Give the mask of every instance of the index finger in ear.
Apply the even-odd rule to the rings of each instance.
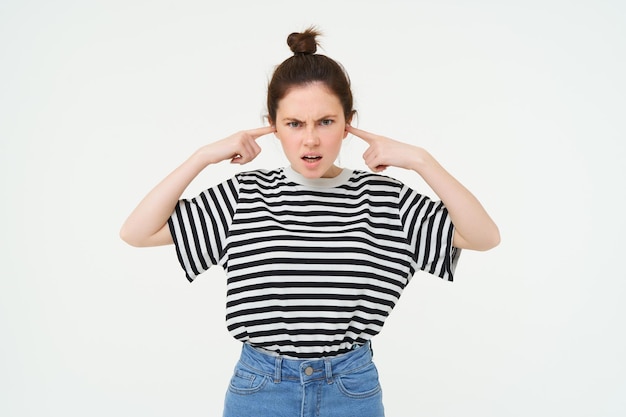
[[[255,139],[256,139],[262,136],[275,132],[275,126],[271,125],[272,126],[267,126],[259,128],[248,130],[247,133],[253,137]]]
[[[350,125],[346,125],[346,131],[360,138],[369,144],[376,139],[377,135],[375,135],[366,131],[355,128]]]

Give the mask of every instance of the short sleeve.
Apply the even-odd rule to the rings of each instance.
[[[413,256],[413,269],[423,271],[449,281],[453,281],[454,273],[461,250],[453,246],[454,226],[443,202],[432,200],[428,197],[420,194],[405,185],[400,192],[400,216]]]
[[[222,259],[226,240],[236,207],[238,184],[235,177],[203,192],[193,199],[180,199],[168,222],[169,227],[175,246],[179,262],[190,282],[213,265],[219,264]]]

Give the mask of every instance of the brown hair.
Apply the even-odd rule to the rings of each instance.
[[[286,95],[291,88],[315,82],[322,82],[331,92],[337,96],[342,106],[346,120],[349,121],[355,112],[353,108],[353,99],[348,75],[341,65],[334,60],[324,55],[316,54],[318,44],[316,37],[322,35],[316,28],[311,27],[300,33],[291,33],[287,39],[287,43],[294,55],[284,61],[276,68],[268,86],[267,102],[268,116],[271,123],[275,123],[279,101]]]

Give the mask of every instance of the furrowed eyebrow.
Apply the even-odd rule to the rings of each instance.
[[[314,121],[318,122],[323,120],[334,119],[338,118],[338,115],[326,115]],[[293,117],[285,117],[281,120],[284,121],[293,121],[303,123],[305,122],[301,120]]]

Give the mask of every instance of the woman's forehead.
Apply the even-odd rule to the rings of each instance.
[[[291,113],[299,113],[308,115],[317,114],[321,117],[326,115],[339,114],[343,112],[339,98],[333,93],[322,83],[314,83],[292,87],[279,102],[277,110],[283,117]]]

